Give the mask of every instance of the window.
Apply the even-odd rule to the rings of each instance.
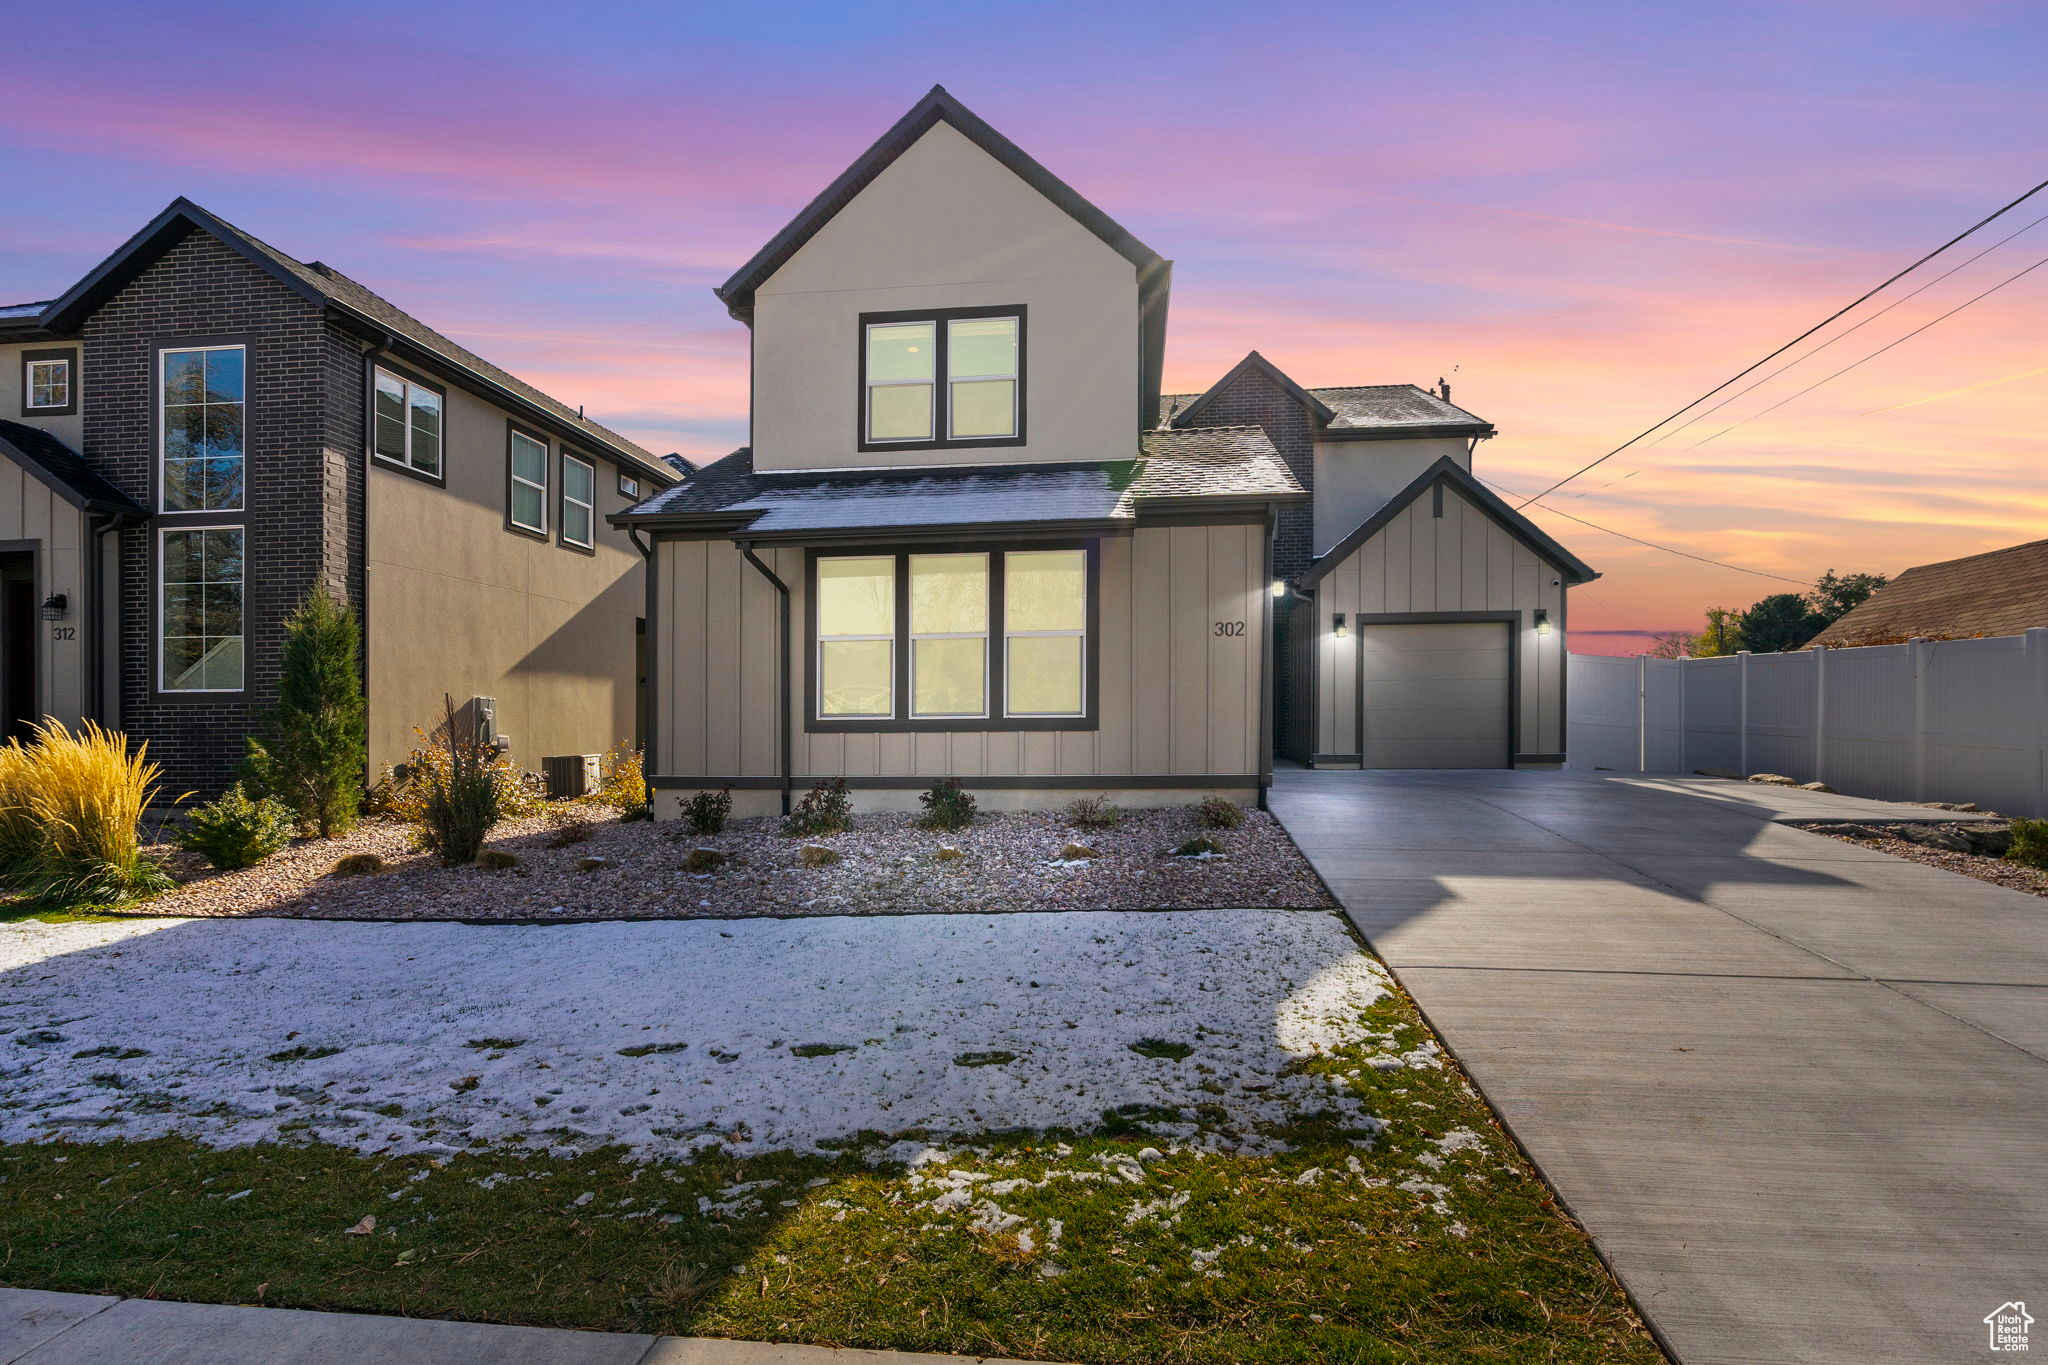
[[[896,446],[926,448],[1021,444],[1023,440],[1023,307],[946,309],[920,314],[887,313],[862,316],[860,449],[873,450]]]
[[[76,351],[27,351],[22,354],[23,370],[22,415],[52,416],[74,414],[78,411],[74,383]]]
[[[238,527],[167,529],[161,533],[161,655],[160,688],[164,691],[240,691],[243,686],[243,639],[244,531]]]
[[[545,536],[547,530],[546,509],[548,494],[548,447],[544,441],[514,427],[509,432],[508,466],[509,470],[508,521],[512,527]]]
[[[637,500],[640,496],[640,485],[639,480],[622,473],[617,476],[617,489],[620,495],[628,498]]]
[[[812,556],[814,729],[1092,729],[1089,647],[1094,605],[1092,550],[1079,546],[996,552],[905,551]]]
[[[443,438],[443,394],[408,378],[379,368],[375,374],[374,420],[376,456],[436,479],[442,478]]]
[[[585,549],[594,547],[595,469],[593,464],[565,452],[562,457],[561,526],[560,534],[564,543]]]
[[[164,512],[240,510],[244,504],[245,470],[245,348],[237,345],[167,349],[160,353],[162,481],[160,503]]]

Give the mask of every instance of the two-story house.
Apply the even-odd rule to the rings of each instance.
[[[284,617],[318,583],[347,598],[362,615],[372,770],[402,758],[453,695],[528,768],[545,755],[596,752],[638,735],[645,559],[608,517],[677,481],[676,468],[459,346],[324,263],[299,261],[180,199],[54,301],[0,309],[0,696],[11,735],[43,717],[96,720],[147,741],[172,790],[224,786],[275,698]]]
[[[1052,805],[1097,791],[1132,805],[1189,801],[1211,792],[1254,801],[1271,780],[1276,712],[1287,717],[1304,760],[1355,765],[1435,754],[1385,748],[1374,737],[1396,724],[1427,740],[1444,719],[1419,703],[1432,669],[1455,674],[1448,692],[1477,699],[1498,663],[1497,763],[1561,747],[1557,702],[1562,620],[1562,586],[1591,574],[1470,477],[1470,449],[1487,424],[1416,388],[1303,391],[1254,354],[1206,395],[1160,396],[1170,264],[937,87],[717,290],[732,315],[752,329],[751,444],[613,518],[652,540],[649,770],[661,816],[695,791],[730,787],[743,810],[772,811],[815,782],[842,777],[872,805],[908,808],[936,777],[957,777],[990,808]],[[1375,719],[1362,731],[1338,695],[1348,686]],[[1393,617],[1414,633],[1359,652]],[[1380,674],[1421,684],[1389,698],[1382,717]]]

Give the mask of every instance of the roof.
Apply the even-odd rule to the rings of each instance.
[[[0,319],[9,319],[25,317],[39,317],[49,304],[49,300],[32,303],[0,306]]]
[[[1230,507],[1307,497],[1263,433],[1255,427],[1148,433],[1140,457],[1116,461],[940,467],[849,472],[757,471],[746,447],[697,470],[688,480],[612,517],[614,523],[691,527],[749,538],[822,539],[895,531],[907,534],[998,525],[1029,528],[1113,530],[1131,525],[1145,511]]]
[[[192,230],[203,230],[317,306],[337,311],[390,336],[395,344],[427,365],[453,371],[555,427],[567,438],[588,443],[638,471],[667,481],[675,472],[643,448],[460,346],[342,273],[320,262],[301,262],[228,223],[186,199],[179,198],[44,311],[41,325],[55,331],[74,331],[87,315],[166,253]]]
[[[1438,436],[1493,436],[1493,425],[1429,390],[1412,384],[1302,388],[1255,351],[1203,394],[1162,395],[1162,420],[1177,427],[1189,422],[1249,367],[1260,367],[1285,389],[1296,395],[1321,423],[1320,439],[1408,439]]]
[[[0,419],[0,455],[10,458],[74,505],[90,511],[110,512],[139,517],[146,515],[144,508],[90,467],[80,455],[59,439],[41,428]]]
[[[1295,581],[1304,588],[1319,581],[1373,537],[1422,494],[1440,483],[1450,486],[1474,504],[1508,534],[1556,567],[1575,584],[1588,582],[1601,576],[1488,488],[1448,455],[1436,461],[1309,566]]]
[[[1928,637],[1960,638],[2017,635],[2032,627],[2048,626],[2048,539],[1908,569],[1824,630],[1809,644],[1838,645]]]
[[[1318,419],[1324,422],[1332,421],[1336,414],[1254,349],[1204,393],[1184,402],[1188,396],[1175,395],[1171,412],[1161,414],[1170,426],[1181,427],[1187,425],[1247,372],[1261,372],[1285,392],[1293,396]],[[1162,408],[1170,400],[1162,397]]]

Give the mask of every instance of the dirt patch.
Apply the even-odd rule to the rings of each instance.
[[[1122,909],[1333,908],[1322,883],[1271,814],[1250,810],[1239,829],[1203,832],[1189,809],[1135,810],[1115,829],[1090,831],[1088,860],[1061,857],[1076,836],[1056,812],[984,815],[966,830],[943,834],[917,830],[907,814],[858,815],[847,833],[795,839],[781,835],[775,819],[736,820],[717,836],[690,836],[674,822],[627,824],[579,809],[506,823],[488,840],[488,849],[516,855],[518,864],[498,870],[447,868],[414,848],[409,826],[380,819],[338,839],[300,841],[256,867],[229,873],[203,872],[192,859],[172,861],[186,885],[133,908],[138,913],[171,916],[283,916],[318,919],[570,920]],[[362,853],[381,857],[388,870],[370,875],[334,876],[337,862]],[[556,832],[569,817],[590,821],[590,837],[565,848],[554,847]],[[1169,852],[1204,832],[1222,852],[1175,858]],[[803,855],[806,848],[827,848],[837,860]]]
[[[1912,861],[2039,896],[2048,897],[2048,872],[2006,860],[2001,853],[2010,840],[2010,827],[2005,821],[1937,824],[1909,822],[1787,822],[1809,831],[1854,843]]]

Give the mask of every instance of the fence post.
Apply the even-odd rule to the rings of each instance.
[[[1925,663],[1929,641],[1924,637],[1914,637],[1908,640],[1909,659],[1913,690],[1913,728],[1912,733],[1913,797],[1915,801],[1926,801],[1926,702]]]
[[[1637,748],[1637,772],[1647,774],[1647,731],[1648,715],[1646,689],[1648,656],[1640,653],[1636,658],[1636,725],[1638,741]]]
[[[1749,675],[1751,650],[1737,651],[1738,661],[1738,683],[1739,697],[1738,720],[1738,767],[1745,778],[1750,775],[1748,714],[1749,710]]]
[[[2037,818],[2048,814],[2048,628],[2034,627],[2026,630],[2023,639],[2031,686],[2033,735],[2031,777],[2033,805],[2032,814]]]
[[[1812,742],[1812,754],[1813,782],[1825,782],[1826,703],[1825,676],[1825,662],[1828,652],[1825,646],[1813,645],[1812,649],[1815,685],[1814,720]]]

